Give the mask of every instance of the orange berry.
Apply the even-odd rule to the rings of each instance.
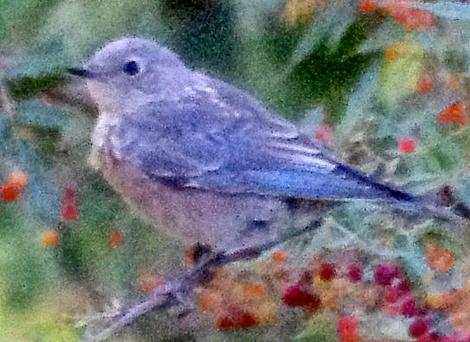
[[[393,61],[397,59],[402,56],[405,51],[405,49],[402,45],[398,44],[394,44],[392,45],[386,46],[384,52],[384,57],[386,61]]]
[[[438,123],[442,124],[465,125],[468,123],[468,117],[466,113],[466,107],[463,103],[459,102],[455,102],[447,106],[442,112],[441,111],[437,117]]]
[[[150,293],[154,291],[157,288],[165,283],[165,278],[161,276],[153,274],[145,273],[139,276],[139,287],[142,292],[146,293]]]
[[[408,8],[404,13],[400,13],[400,15],[395,16],[394,20],[405,28],[409,30],[422,31],[420,32],[430,31],[434,24],[434,17],[430,12],[423,10],[412,8]]]
[[[394,0],[389,0],[385,2],[382,8],[384,12],[388,15],[393,16],[398,12],[400,8],[400,4],[398,1]]]
[[[428,294],[426,300],[426,304],[429,308],[433,310],[446,311],[450,308],[462,302],[463,301],[467,291],[458,290],[454,290],[448,293],[436,294]]]
[[[327,309],[334,311],[334,310],[338,309],[338,294],[332,291],[326,291],[323,293],[321,293],[320,299],[322,306],[322,308]]]
[[[467,335],[470,334],[470,327],[468,323],[470,319],[470,314],[467,310],[468,305],[467,307],[464,302],[463,307],[457,307],[453,310],[449,312],[449,321],[454,328],[456,330],[463,335]],[[461,340],[459,341],[465,341],[465,339]],[[455,340],[453,341],[457,341],[459,340]]]
[[[427,31],[431,30],[434,24],[434,19],[433,15],[429,12],[425,10],[418,9],[410,7],[408,1],[396,0],[388,0],[383,8],[388,15],[392,16],[395,21],[406,29],[409,30],[423,31]]]
[[[14,171],[2,186],[1,189],[1,196],[2,200],[8,202],[12,202],[16,201],[19,196],[26,186],[27,186],[28,180],[26,173],[19,171],[15,172]]]
[[[265,297],[266,295],[266,289],[264,285],[253,283],[247,283],[249,284],[244,284],[242,288],[242,292],[245,299],[261,299]]]
[[[286,252],[281,250],[277,250],[279,251],[275,251],[272,255],[272,261],[274,261],[276,263],[283,263],[287,261],[288,257]]]
[[[428,73],[422,73],[418,79],[416,86],[416,92],[420,94],[426,94],[432,92],[434,89],[434,80],[432,76]]]
[[[260,325],[270,324],[276,320],[278,313],[277,307],[274,303],[265,301],[261,303],[256,307],[256,317],[258,320]]]
[[[122,245],[122,234],[120,231],[114,230],[116,231],[112,231],[110,238],[111,247],[116,248]]]
[[[453,254],[449,251],[438,246],[428,241],[425,246],[427,261],[428,266],[432,269],[437,271],[444,272],[449,272],[453,268],[454,264],[454,258]]]
[[[51,229],[43,232],[41,238],[42,238],[42,242],[45,247],[54,247],[58,245],[60,241],[60,236],[58,231]]]
[[[360,3],[359,9],[360,13],[364,14],[367,13],[373,13],[377,11],[378,7],[376,1],[377,0],[361,0]]]
[[[462,89],[462,85],[464,81],[464,77],[460,74],[446,74],[444,78],[445,83],[447,88],[452,91],[454,92],[458,92]]]
[[[351,317],[343,317],[338,320],[337,326],[339,341],[342,342],[359,342],[360,340],[359,334],[358,332],[359,328],[359,324],[357,320]]]
[[[198,294],[198,303],[199,307],[203,310],[210,311],[215,311],[219,309],[222,305],[223,301],[222,295],[219,291],[212,288],[200,288]]]
[[[15,172],[13,172],[9,178],[8,182],[14,183],[21,188],[25,188],[28,183],[28,177],[26,173],[19,171]]]

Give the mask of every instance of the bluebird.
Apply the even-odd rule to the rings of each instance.
[[[269,111],[262,103],[236,87],[186,66],[176,54],[152,40],[134,37],[126,37],[114,41],[97,51],[83,68],[68,70],[73,74],[85,78],[91,95],[98,107],[99,115],[92,137],[91,163],[132,208],[158,230],[163,230],[187,244],[198,243],[211,246],[216,250],[227,250],[256,245],[270,240],[290,230],[301,229],[317,221],[336,205],[349,201],[361,200],[413,212],[448,217],[463,213],[454,208],[441,206],[426,196],[414,195],[391,185],[382,183],[359,171],[338,161],[320,148],[309,138],[301,134],[295,125]]]

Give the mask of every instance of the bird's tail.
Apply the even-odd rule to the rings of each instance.
[[[426,216],[432,216],[445,221],[460,221],[464,220],[470,222],[470,207],[460,200],[458,198],[449,186],[445,186],[436,193],[431,193],[421,196],[415,196],[411,201],[407,202],[397,201],[393,206],[406,211],[417,212]]]

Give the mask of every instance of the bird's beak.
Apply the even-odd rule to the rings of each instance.
[[[84,78],[95,78],[96,76],[96,74],[84,68],[69,68],[68,67],[67,72],[75,76],[81,77]]]

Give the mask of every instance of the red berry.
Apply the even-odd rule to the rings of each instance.
[[[308,292],[298,285],[293,285],[286,288],[283,295],[282,299],[283,303],[287,305],[287,306],[304,308],[312,311],[318,309],[321,303],[320,298],[316,295]]]
[[[233,329],[242,328],[247,328],[252,327],[258,325],[258,322],[254,316],[249,312],[236,306],[231,306],[217,319],[216,324],[217,328],[221,330]]]
[[[78,219],[78,210],[77,206],[73,203],[68,203],[70,204],[64,204],[62,208],[62,216],[63,220],[68,221],[73,221]]]
[[[258,323],[256,319],[252,314],[247,312],[243,312],[243,313],[236,322],[240,328],[246,328],[256,326]]]
[[[409,335],[412,337],[417,338],[423,335],[428,332],[429,328],[429,326],[428,322],[422,319],[417,319],[413,321],[409,327]]]
[[[439,333],[435,331],[433,331],[426,334],[422,335],[421,335],[418,341],[423,342],[449,342],[451,341],[447,341],[446,338]]]
[[[397,293],[399,297],[409,294],[413,290],[409,281],[405,279],[404,279],[400,281],[395,287]]]
[[[354,264],[349,266],[348,273],[349,280],[354,283],[357,282],[359,282],[362,278],[362,268],[358,265]]]
[[[359,332],[358,334],[359,325],[357,320],[351,317],[343,317],[338,320],[338,333],[339,341],[342,342],[349,342],[358,341],[359,339]]]
[[[434,19],[433,15],[429,12],[424,10],[409,8],[404,15],[395,16],[395,21],[404,27],[409,30],[414,30],[423,32],[431,30],[434,25]]]
[[[363,14],[368,13],[373,13],[377,11],[378,7],[376,1],[377,0],[361,0],[360,3],[359,11]]]
[[[395,303],[398,299],[399,296],[396,290],[396,289],[391,286],[386,286],[385,289],[385,301],[388,303]]]
[[[381,264],[376,267],[374,274],[376,283],[380,285],[390,285],[393,279],[398,278],[400,273],[399,268],[399,266],[395,264]]]
[[[410,298],[412,299],[407,300],[402,304],[401,309],[401,314],[405,316],[406,317],[412,317],[417,315],[418,313],[418,311],[415,299],[414,298]]]
[[[144,273],[139,276],[138,281],[139,287],[142,292],[149,294],[151,293],[157,288],[165,283],[165,278],[162,276],[157,275],[149,273]]]
[[[111,242],[111,246],[114,248],[115,248],[119,247],[122,243],[122,234],[121,232],[116,230],[111,233],[111,239],[110,237]]]
[[[17,199],[28,183],[28,177],[26,173],[18,171],[15,172],[14,171],[1,187],[0,192],[1,199],[6,202],[13,202],[17,200]]]
[[[325,281],[331,281],[336,275],[336,270],[334,265],[330,263],[323,263],[320,268],[319,275],[320,279],[324,280]]]
[[[324,145],[330,145],[333,141],[333,131],[331,127],[327,125],[325,125],[315,130],[314,136],[315,140]]]
[[[416,92],[421,93],[419,94],[424,94],[432,92],[434,88],[434,80],[432,76],[428,73],[425,73],[421,74],[416,85]]]
[[[431,30],[434,26],[434,22],[433,15],[429,12],[424,10],[412,8],[409,5],[407,1],[399,0],[393,1],[388,1],[384,7],[385,11],[394,18],[395,21],[406,29],[408,30],[427,31]]]
[[[76,200],[77,196],[77,185],[74,183],[68,183],[64,188],[63,192],[63,196],[62,200],[65,202],[73,202]]]
[[[446,107],[443,111],[441,111],[437,117],[438,123],[445,124],[449,124],[458,125],[462,126],[468,124],[468,117],[466,113],[466,106],[461,102],[454,102]]]
[[[415,151],[416,149],[417,144],[415,139],[411,138],[404,138],[399,140],[399,151],[405,154],[409,154]]]
[[[288,257],[286,252],[282,250],[278,250],[273,253],[271,257],[272,261],[279,264],[284,263],[288,260]]]
[[[70,183],[65,186],[63,191],[62,198],[62,216],[63,220],[68,221],[73,221],[78,219],[78,207],[77,202],[78,198],[76,185],[74,183]]]

